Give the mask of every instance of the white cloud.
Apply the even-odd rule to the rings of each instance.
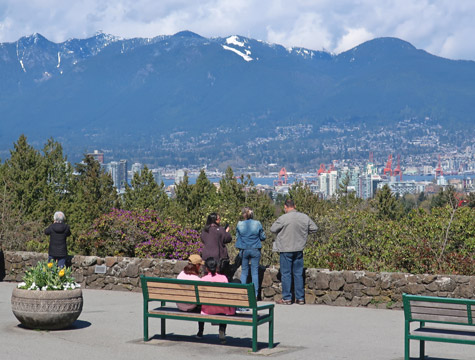
[[[336,0],[202,0],[198,2],[187,0],[80,0],[75,1],[53,0],[30,0],[26,2],[15,0],[1,0],[0,5],[0,42],[12,42],[23,36],[38,32],[53,41],[60,42],[72,37],[82,38],[91,36],[99,30],[123,37],[150,37],[166,34],[172,34],[182,30],[190,30],[207,37],[240,35],[289,46],[300,46],[317,50],[325,49],[334,52],[345,51],[356,45],[373,37],[394,36],[410,42],[415,46],[444,57],[475,59],[475,46],[471,38],[475,32],[475,1],[469,0]]]
[[[375,38],[374,35],[363,28],[356,29],[347,29],[347,33],[341,37],[335,50],[338,53],[343,52],[356,46],[362,43]]]

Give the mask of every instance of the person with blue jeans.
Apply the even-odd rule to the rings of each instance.
[[[262,246],[261,241],[265,240],[266,236],[261,223],[257,220],[253,220],[253,211],[248,207],[242,208],[242,216],[244,220],[238,222],[236,230],[236,247],[240,250],[242,261],[241,283],[246,284],[248,278],[249,270],[250,268],[252,281],[254,285],[257,299],[258,295],[259,283],[259,264],[261,256],[261,250]]]
[[[295,202],[291,199],[286,199],[284,206],[285,214],[281,216],[275,221],[271,227],[271,232],[276,233],[276,239],[272,249],[280,253],[280,267],[282,287],[282,299],[277,301],[278,304],[288,305],[292,304],[292,295],[291,291],[292,279],[294,283],[295,300],[297,304],[305,305],[304,279],[303,268],[304,263],[303,258],[303,250],[307,242],[308,234],[317,231],[317,226],[307,215],[297,211],[295,208]]]

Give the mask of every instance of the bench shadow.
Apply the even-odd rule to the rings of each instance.
[[[445,358],[428,356],[426,355],[424,359],[425,360],[460,360],[456,358]],[[413,360],[417,360],[421,359],[417,356],[418,357],[411,357],[408,359]]]
[[[191,335],[183,335],[171,333],[168,333],[166,337],[162,338],[159,334],[154,335],[149,341],[154,340],[168,341],[170,342],[177,343],[179,342],[204,344],[211,345],[215,344],[221,346],[226,346],[240,348],[244,348],[252,350],[252,338],[248,337],[238,337],[226,336],[226,344],[221,344],[218,338],[218,334],[204,334],[203,338],[199,339]],[[258,342],[258,351],[264,349],[268,349],[268,342]],[[274,342],[274,350],[280,343],[278,342]],[[146,344],[148,342],[143,342]]]
[[[73,324],[66,328],[62,329],[50,330],[46,330],[32,329],[25,326],[21,324],[18,324],[17,327],[23,329],[28,330],[32,330],[37,331],[35,330],[44,331],[55,331],[53,332],[60,331],[67,331],[78,330],[90,327],[92,325],[90,322],[81,320],[76,320]]]

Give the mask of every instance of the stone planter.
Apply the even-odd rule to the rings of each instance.
[[[82,290],[80,289],[69,290],[47,291],[26,290],[22,289],[14,288],[12,294],[11,303],[13,313],[23,326],[33,329],[55,330],[69,327],[79,316],[82,310],[83,303]]]

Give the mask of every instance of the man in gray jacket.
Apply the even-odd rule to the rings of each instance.
[[[280,267],[282,287],[282,299],[276,302],[280,304],[290,305],[292,302],[291,285],[293,276],[296,304],[304,305],[305,301],[303,271],[303,250],[307,242],[308,234],[317,231],[317,226],[306,214],[296,211],[293,199],[286,199],[284,206],[285,214],[281,216],[275,221],[271,227],[271,232],[277,234],[273,250],[280,253]]]

